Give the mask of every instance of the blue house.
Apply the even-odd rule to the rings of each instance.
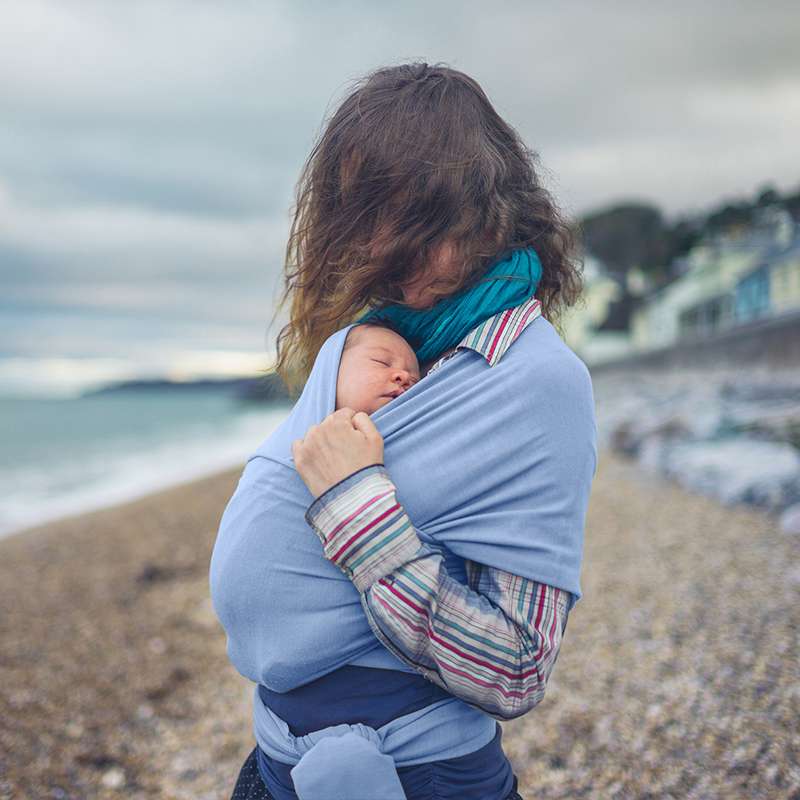
[[[734,316],[737,324],[743,323],[770,315],[770,283],[771,261],[764,261],[741,278],[735,287],[734,306]]]

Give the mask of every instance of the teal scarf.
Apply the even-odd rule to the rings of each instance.
[[[491,266],[483,279],[473,287],[441,300],[430,309],[418,310],[402,304],[383,306],[369,311],[356,320],[356,324],[375,319],[387,320],[412,346],[420,364],[425,364],[457,344],[474,328],[488,318],[499,312],[519,305],[534,294],[542,275],[542,266],[537,254],[531,246],[522,249],[506,250]]]

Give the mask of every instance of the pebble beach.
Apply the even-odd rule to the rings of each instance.
[[[800,800],[800,536],[781,532],[775,516],[760,508],[724,505],[643,470],[638,464],[604,448],[601,453],[587,517],[582,599],[573,610],[545,700],[525,716],[503,724],[503,743],[517,773],[524,800],[698,798]],[[208,566],[219,519],[242,471],[240,467],[110,508],[43,524],[0,540],[0,792],[1,800],[100,799],[228,800],[240,766],[254,745],[250,717],[253,684],[239,675],[227,660],[224,635],[208,599]]]

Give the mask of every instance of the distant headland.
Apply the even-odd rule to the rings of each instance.
[[[157,391],[167,390],[176,392],[189,393],[212,389],[230,391],[237,401],[258,403],[289,402],[291,398],[285,384],[275,372],[259,376],[232,378],[204,378],[185,381],[160,378],[125,380],[83,392],[81,396],[85,397],[121,393]]]

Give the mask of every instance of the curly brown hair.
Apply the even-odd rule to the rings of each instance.
[[[423,276],[447,253],[447,279],[438,281],[439,296],[449,296],[477,283],[499,254],[509,248],[534,246],[544,270],[535,294],[542,304],[542,314],[557,327],[562,309],[575,303],[583,290],[577,228],[565,220],[548,191],[542,187],[535,167],[539,155],[524,144],[517,131],[500,117],[477,82],[464,73],[441,64],[413,63],[378,68],[359,79],[333,114],[308,157],[298,180],[293,218],[285,255],[284,290],[272,321],[291,297],[290,318],[277,337],[275,370],[293,393],[306,381],[322,344],[331,334],[376,305],[402,302],[401,288]]]

